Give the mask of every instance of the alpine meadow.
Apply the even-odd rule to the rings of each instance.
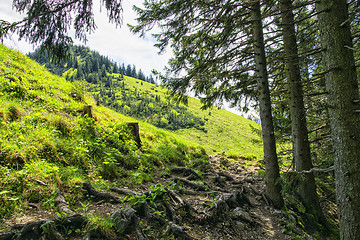
[[[144,0],[134,1],[133,11],[127,8],[129,3],[119,0],[103,0],[96,4],[91,0],[12,0],[12,8],[23,18],[14,22],[0,18],[0,57],[0,240],[21,239],[155,239],[215,239],[326,239],[354,240],[360,237],[360,119],[359,73],[360,2],[353,0],[191,0]],[[90,46],[74,45],[75,41],[86,43],[97,28],[109,29],[101,21],[105,19],[114,26],[133,32],[131,44],[124,44],[127,37],[102,31],[102,36],[94,36],[91,40],[109,37],[120,42],[115,46],[96,46],[124,50],[125,56],[116,56],[116,61]],[[145,74],[143,57],[131,63],[118,60],[134,56],[128,50],[138,53],[145,45],[161,54],[168,51],[172,53],[164,70]],[[14,35],[32,45],[34,50],[25,55],[5,46]],[[223,104],[240,110],[248,119],[220,108]],[[96,18],[98,7],[106,13],[100,21]],[[145,59],[149,57],[148,51],[141,51]]]

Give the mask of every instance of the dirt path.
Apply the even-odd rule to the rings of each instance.
[[[68,208],[65,201],[60,194],[56,203],[60,209],[59,212],[66,212],[60,221],[58,216],[53,212],[44,211],[35,205],[21,216],[15,216],[6,220],[3,226],[7,227],[7,231],[0,232],[0,240],[11,239],[200,239],[204,240],[247,239],[292,239],[284,233],[284,222],[286,218],[283,212],[273,209],[268,205],[264,195],[265,182],[257,173],[257,167],[251,166],[247,167],[229,160],[221,155],[209,156],[210,168],[201,176],[192,170],[185,168],[174,168],[169,175],[159,176],[153,183],[149,183],[141,189],[111,188],[112,192],[99,192],[88,183],[84,183],[84,188],[88,194],[93,196],[93,203],[86,207],[76,207]],[[86,216],[90,215],[116,219],[110,230],[100,226],[91,226],[91,220]],[[127,197],[126,201],[120,201],[119,197]],[[75,213],[70,209],[82,208]],[[70,227],[66,228],[68,222]]]

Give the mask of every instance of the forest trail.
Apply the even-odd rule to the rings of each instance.
[[[159,175],[154,182],[145,184],[138,188],[111,188],[114,193],[98,191],[88,183],[83,184],[84,197],[91,199],[91,204],[73,206],[69,208],[63,196],[59,194],[55,201],[57,206],[57,211],[45,211],[35,204],[29,204],[29,211],[20,215],[7,219],[4,225],[8,230],[0,233],[0,240],[13,239],[14,235],[17,239],[191,239],[215,240],[236,239],[291,239],[290,235],[285,235],[285,227],[288,217],[284,212],[270,207],[264,195],[265,183],[264,179],[258,175],[258,166],[248,166],[230,161],[224,155],[215,155],[209,157],[210,164],[201,176],[191,169],[187,168],[173,168],[170,174]],[[98,224],[91,223],[91,218],[83,216],[98,216],[105,218],[113,217],[112,228],[120,231],[114,231]],[[62,217],[58,216],[60,211]]]

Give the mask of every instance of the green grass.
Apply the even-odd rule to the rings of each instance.
[[[201,102],[197,99],[190,97],[188,107],[190,112],[205,119],[205,126],[206,132],[194,128],[188,129],[183,129],[172,131],[175,135],[187,141],[190,141],[203,146],[208,154],[212,154],[218,152],[224,152],[229,155],[233,155],[249,157],[254,157],[261,159],[263,155],[261,137],[255,134],[252,129],[253,128],[258,130],[261,129],[260,125],[245,118],[225,110],[214,107],[208,110],[201,110]],[[147,91],[149,94],[160,95],[162,99],[166,98],[167,93],[167,89],[159,86],[130,77],[124,76],[125,80],[125,86],[128,88],[136,88],[143,92]]]
[[[107,108],[96,106],[94,100],[86,91],[86,84],[79,82],[70,83],[63,78],[49,73],[45,68],[18,52],[0,45],[0,225],[5,217],[23,213],[28,207],[28,203],[36,203],[43,208],[52,209],[57,191],[63,191],[72,205],[83,198],[82,182],[89,181],[96,187],[100,189],[107,189],[111,186],[139,184],[145,181],[151,181],[155,173],[173,165],[191,166],[198,162],[206,162],[207,157],[203,148],[185,140],[172,133],[157,128],[151,125],[117,113]],[[126,122],[140,122],[140,133],[143,144],[141,151],[137,148],[130,131],[127,126]],[[83,116],[82,109],[88,104],[93,105],[93,113],[96,120]]]

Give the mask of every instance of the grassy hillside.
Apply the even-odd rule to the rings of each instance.
[[[201,118],[206,120],[203,127],[206,131],[192,128],[180,129],[173,131],[176,135],[181,137],[182,139],[189,140],[195,143],[199,144],[205,148],[208,154],[212,154],[215,152],[225,152],[229,155],[241,155],[247,157],[253,156],[258,158],[262,158],[262,145],[260,136],[256,135],[252,129],[260,130],[260,125],[255,123],[254,122],[225,110],[214,107],[214,108],[207,110],[201,110],[201,104],[199,100],[191,97],[189,97],[188,111]],[[137,89],[137,91],[143,92],[154,96],[159,95],[162,99],[166,99],[167,90],[159,86],[130,77],[124,76],[125,80],[124,81],[128,89]]]
[[[88,181],[98,188],[103,189],[116,184],[127,185],[140,184],[144,181],[151,181],[157,171],[165,171],[171,165],[193,166],[206,163],[207,156],[202,148],[182,139],[171,133],[140,121],[140,133],[143,144],[141,150],[137,148],[131,132],[125,123],[139,121],[122,115],[104,107],[96,107],[93,98],[86,93],[83,83],[79,82],[71,83],[62,78],[49,73],[46,69],[22,54],[0,45],[0,205],[0,224],[4,217],[19,214],[28,208],[28,203],[36,203],[45,208],[53,208],[55,193],[60,190],[64,193],[71,203],[81,200],[82,193],[81,182]],[[83,115],[83,108],[87,103],[94,106],[93,111],[95,120]]]
[[[156,126],[170,130],[175,134],[183,139],[199,144],[205,148],[208,154],[212,154],[215,152],[225,152],[231,155],[254,156],[261,158],[262,154],[261,137],[253,133],[252,129],[259,131],[260,127],[259,125],[242,117],[224,110],[215,108],[205,111],[200,110],[201,105],[199,100],[190,97],[189,106],[173,104],[166,96],[166,89],[157,86],[148,82],[139,80],[125,75],[132,71],[127,71],[105,57],[94,51],[82,46],[72,46],[73,57],[69,61],[63,62],[58,66],[51,63],[37,52],[29,55],[43,64],[57,74],[61,74],[69,80],[79,79],[83,79],[90,83],[89,90],[102,105],[107,106],[119,112],[150,123]]]

